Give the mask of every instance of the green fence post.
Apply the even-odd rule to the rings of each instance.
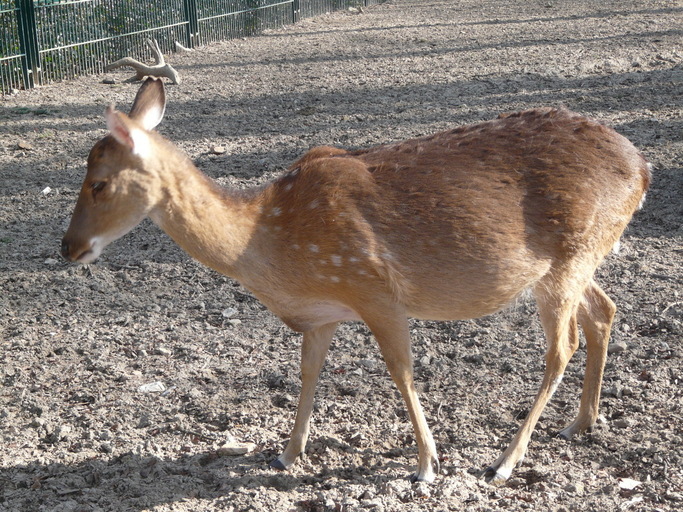
[[[22,69],[24,77],[24,83],[26,88],[32,88],[38,83],[40,83],[40,62],[35,17],[35,12],[33,0],[15,0],[17,11],[17,18],[20,46],[22,54]]]
[[[300,0],[292,0],[292,19],[293,23],[297,23],[300,19],[301,11],[300,4]]]
[[[193,48],[199,44],[198,23],[198,13],[196,0],[184,0],[185,17],[187,22],[187,30],[186,32],[187,36],[186,40],[188,48]]]

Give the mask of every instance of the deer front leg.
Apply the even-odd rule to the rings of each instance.
[[[438,471],[439,465],[435,444],[418,398],[413,379],[413,364],[411,350],[411,344],[407,319],[404,311],[395,311],[401,309],[397,305],[393,305],[393,310],[378,317],[364,318],[379,344],[380,349],[391,376],[406,403],[418,446],[418,466],[416,471],[410,478],[412,482],[420,481],[433,482]]]
[[[290,439],[284,451],[278,458],[271,462],[271,467],[282,470],[286,469],[294,463],[299,455],[303,454],[310,430],[310,419],[314,403],[314,397],[316,384],[333,336],[338,324],[332,323],[304,333],[301,351],[301,371],[302,387],[294,425]]]

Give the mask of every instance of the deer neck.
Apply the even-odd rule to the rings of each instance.
[[[177,153],[162,164],[159,175],[163,176],[161,190],[161,199],[149,214],[150,218],[192,257],[219,272],[237,279],[241,278],[240,258],[246,251],[255,230],[260,210],[260,199],[258,191],[254,189],[245,191],[223,188],[214,182],[195,167],[186,156]]]

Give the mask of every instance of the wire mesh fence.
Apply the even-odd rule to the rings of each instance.
[[[212,42],[253,35],[270,28],[277,28],[304,18],[351,7],[380,3],[384,0],[168,0],[151,2],[147,0],[0,0],[0,93],[6,94],[15,89],[28,88],[58,80],[69,79],[88,74],[102,73],[109,63],[127,56],[144,59],[149,53],[144,40],[155,38],[164,53],[174,51],[176,41],[186,47],[191,48]]]

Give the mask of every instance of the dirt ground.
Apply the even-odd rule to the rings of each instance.
[[[544,342],[534,303],[522,300],[495,316],[455,323],[412,321],[416,376],[441,459],[441,471],[434,485],[407,481],[418,455],[407,413],[365,326],[351,323],[341,327],[321,376],[307,455],[293,470],[278,473],[267,465],[283,448],[292,425],[299,388],[299,338],[234,282],[194,262],[149,221],[109,247],[95,264],[80,266],[64,262],[57,253],[82,181],[88,149],[105,134],[103,110],[110,101],[128,109],[139,85],[126,83],[127,71],[56,84],[2,98],[0,109],[0,511],[354,511],[440,510],[671,511],[683,508],[683,345],[683,4],[679,1],[395,0],[363,11],[333,13],[257,37],[215,44],[168,58],[181,74],[183,84],[167,86],[169,104],[160,131],[188,153],[202,170],[226,186],[247,187],[272,179],[306,150],[320,144],[359,147],[400,140],[534,106],[561,105],[610,123],[644,152],[656,168],[648,200],[623,237],[620,255],[610,255],[598,272],[598,280],[619,307],[604,382],[600,422],[591,433],[566,443],[555,435],[576,414],[585,357],[583,346],[573,358],[564,380],[537,427],[527,456],[505,487],[491,487],[477,476],[506,446],[530,406],[542,377]],[[256,445],[247,455],[227,455],[220,448],[235,441]],[[140,388],[160,382],[156,392]]]

